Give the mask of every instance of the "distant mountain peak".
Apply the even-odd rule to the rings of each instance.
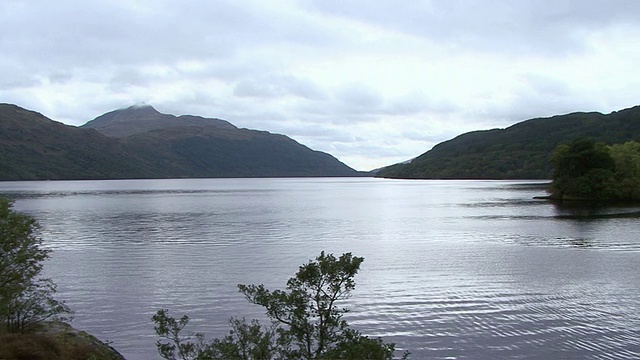
[[[151,107],[152,109],[152,106],[147,104],[148,103],[142,102],[137,102],[129,107],[129,109],[142,108],[146,108]]]
[[[178,116],[168,114],[164,114],[158,111],[152,106],[145,103],[137,103],[126,108],[123,108],[106,113],[86,123],[82,127],[95,129],[100,132],[109,137],[124,137],[132,135],[160,129],[183,127],[211,127],[221,129],[237,129],[234,125],[224,120],[213,118],[206,118],[188,115]]]
[[[162,114],[158,111],[152,106],[148,104],[144,103],[137,103],[135,104],[130,106],[126,108],[122,108],[115,111],[116,112],[133,112],[147,114]]]
[[[135,106],[112,111],[99,117],[80,128],[56,122],[38,113],[9,104],[0,104],[0,180],[43,179],[99,179],[144,178],[237,177],[356,176],[357,172],[328,154],[313,150],[288,137],[255,130],[240,129],[223,120],[186,115],[180,116],[159,113],[152,106]]]

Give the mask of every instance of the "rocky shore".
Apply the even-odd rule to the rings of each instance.
[[[119,352],[107,343],[101,341],[94,336],[84,331],[77,330],[67,323],[58,321],[44,323],[37,329],[31,332],[22,334],[0,332],[0,360],[19,360],[23,359],[40,360],[88,360],[126,360]]]

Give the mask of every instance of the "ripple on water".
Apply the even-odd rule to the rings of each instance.
[[[349,315],[350,323],[368,333],[406,344],[408,337],[415,355],[438,359],[444,359],[449,357],[475,359],[508,358],[633,359],[640,355],[640,325],[629,328],[628,318],[622,318],[611,309],[611,304],[598,298],[589,304],[580,293],[555,294],[541,293],[500,293],[478,289],[462,298],[454,291],[442,289],[438,296],[422,296],[409,301],[393,294],[377,294],[375,302],[369,299],[353,299],[355,309]],[[535,347],[536,356],[531,354]],[[635,300],[627,299],[631,304]]]
[[[16,206],[39,219],[44,240],[56,250],[44,270],[59,284],[59,294],[76,312],[75,326],[114,343],[129,359],[157,359],[151,316],[158,308],[169,308],[174,315],[188,314],[193,320],[193,331],[201,331],[214,338],[226,334],[229,315],[260,318],[262,309],[247,303],[235,286],[239,283],[263,283],[269,288],[281,288],[300,264],[324,250],[336,253],[349,251],[366,259],[357,280],[358,287],[346,305],[353,310],[346,316],[352,325],[367,335],[382,336],[414,354],[413,359],[640,359],[640,338],[638,258],[640,229],[635,218],[576,219],[556,216],[565,214],[547,202],[530,200],[542,191],[506,182],[407,182],[372,179],[266,179],[188,180],[163,181],[11,183],[12,188],[27,186]]]
[[[640,252],[640,238],[636,240],[632,238],[626,239],[613,239],[594,236],[577,237],[575,236],[548,236],[532,234],[511,234],[499,238],[502,242],[526,246],[536,246],[562,248],[567,248],[614,251],[635,252]]]

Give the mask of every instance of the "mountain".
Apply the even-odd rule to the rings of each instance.
[[[9,104],[0,104],[0,180],[35,179],[90,179],[135,178],[221,177],[356,176],[360,174],[328,154],[310,149],[285,136],[262,131],[239,129],[227,121],[193,116],[175,116],[160,113],[151,106],[136,106],[107,113],[78,128],[56,122],[38,113]]]
[[[640,105],[605,115],[594,112],[585,113],[581,112],[555,116],[548,118],[537,118],[521,122],[505,129],[497,129],[465,133],[451,140],[440,143],[408,163],[394,165],[381,169],[375,176],[392,178],[439,179],[551,179],[552,166],[550,158],[557,145],[570,142],[579,137],[585,137],[608,144],[621,143],[632,140],[640,141]]]
[[[109,112],[98,117],[82,126],[84,128],[92,128],[97,130],[103,134],[110,137],[124,137],[159,129],[186,126],[209,126],[222,129],[229,129],[233,130],[238,129],[233,125],[225,120],[217,119],[208,119],[197,116],[185,115],[177,117],[173,115],[159,113],[153,106],[145,105],[135,105],[126,109],[122,109]]]
[[[159,176],[161,172],[157,173],[140,158],[115,140],[106,137],[95,130],[89,129],[82,129],[56,122],[39,113],[27,110],[11,104],[0,104],[0,180],[36,179],[80,179],[103,178],[135,178],[149,176]]]

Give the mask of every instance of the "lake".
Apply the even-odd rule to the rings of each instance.
[[[54,250],[44,272],[58,284],[58,296],[76,311],[73,325],[109,342],[130,360],[158,359],[151,316],[159,309],[167,307],[174,316],[189,315],[192,319],[190,330],[203,332],[210,338],[226,335],[229,317],[264,318],[260,307],[248,303],[235,285],[264,283],[268,288],[282,288],[298,267],[324,250],[337,256],[347,251],[364,258],[353,295],[346,303],[350,325],[367,335],[380,336],[413,353],[412,359],[640,359],[640,225],[637,217],[598,216],[640,211],[640,207],[562,207],[532,197],[545,194],[545,183],[533,181],[411,181],[365,178],[309,178],[301,179],[210,179],[0,182],[0,194],[15,199],[15,209],[38,219],[45,244]]]

